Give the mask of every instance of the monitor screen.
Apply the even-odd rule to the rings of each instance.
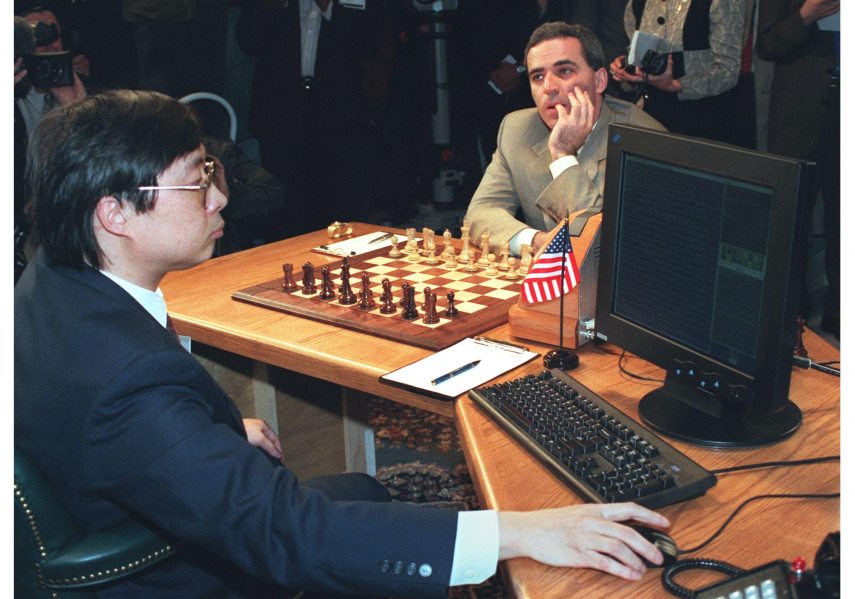
[[[801,229],[806,219],[799,218],[807,166],[803,162],[682,136],[615,125],[611,126],[604,197],[596,324],[597,336],[666,369],[666,383],[643,399],[639,409],[642,420],[658,431],[682,440],[713,445],[753,445],[772,442],[795,432],[801,413],[787,398],[794,340],[797,301],[801,288],[805,239]]]

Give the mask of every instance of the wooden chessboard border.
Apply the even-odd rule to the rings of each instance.
[[[335,300],[320,300],[317,293],[308,296],[301,293],[301,289],[288,293],[281,291],[283,276],[234,292],[231,298],[260,306],[432,350],[441,350],[465,338],[478,334],[507,322],[509,308],[516,303],[523,278],[513,281],[504,281],[499,277],[487,277],[483,272],[469,273],[462,271],[462,265],[456,269],[449,269],[441,265],[426,265],[422,262],[408,262],[405,256],[397,260],[400,264],[394,269],[384,264],[376,265],[374,258],[387,256],[389,249],[385,248],[349,259],[351,270],[351,287],[357,296],[361,289],[360,272],[367,271],[372,272],[371,285],[378,305],[370,311],[362,311],[355,305],[341,305]],[[419,321],[407,321],[400,317],[401,309],[391,315],[379,314],[379,292],[382,279],[389,275],[371,270],[379,266],[379,270],[405,270],[414,265],[419,273],[428,270],[450,274],[449,287],[431,287],[437,292],[437,309],[441,319],[439,324],[427,325]],[[466,297],[466,289],[475,286],[462,281],[473,277],[479,279],[480,286],[512,292],[507,298],[492,298],[489,305],[471,312],[463,312],[451,321],[441,314],[446,305],[445,293],[451,290]],[[396,295],[396,303],[400,298],[401,278],[389,277]],[[421,304],[425,282],[416,282],[416,299]],[[340,264],[330,269],[338,288]],[[476,299],[457,299],[458,308],[466,301],[478,303]],[[316,267],[315,278],[320,283],[320,267]],[[430,278],[441,278],[444,274],[435,274]],[[295,271],[302,265],[294,265]]]

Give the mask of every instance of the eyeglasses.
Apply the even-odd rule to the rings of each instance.
[[[151,191],[180,190],[202,192],[202,198],[204,203],[208,189],[211,185],[216,172],[216,162],[212,156],[208,155],[205,159],[203,169],[203,180],[200,184],[194,185],[149,186],[143,186],[137,187],[137,191]]]

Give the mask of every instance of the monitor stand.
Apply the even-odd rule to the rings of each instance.
[[[749,447],[765,445],[780,441],[792,435],[799,427],[802,421],[802,411],[789,399],[775,412],[756,413],[734,410],[725,410],[717,417],[696,408],[667,393],[661,387],[644,396],[637,407],[642,422],[657,432],[674,439],[704,446],[723,447]]]

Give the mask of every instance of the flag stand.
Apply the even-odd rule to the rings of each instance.
[[[509,309],[508,320],[511,335],[518,338],[536,341],[553,346],[559,345],[575,349],[590,341],[590,338],[579,334],[583,322],[591,321],[595,318],[596,287],[599,258],[599,230],[602,213],[587,217],[583,226],[578,226],[579,215],[571,215],[569,220],[572,240],[573,253],[577,260],[580,274],[579,284],[565,295],[563,303],[556,294],[555,299],[538,303],[528,303],[521,292],[518,302]],[[550,233],[550,240],[560,233],[563,227],[561,222]],[[564,303],[563,329],[558,326],[559,314]],[[563,339],[559,340],[559,332],[564,333]],[[533,259],[538,259],[544,248]],[[560,266],[559,260],[555,266]],[[574,230],[579,232],[577,237]]]
[[[564,301],[567,285],[565,276],[567,264],[567,248],[563,248],[562,252],[561,269],[561,277],[559,301],[559,348],[546,353],[544,357],[544,366],[549,369],[554,368],[559,368],[562,370],[569,370],[577,367],[579,363],[578,355],[572,350],[564,347]],[[566,244],[570,245],[569,228],[569,222],[566,217],[563,222]]]

